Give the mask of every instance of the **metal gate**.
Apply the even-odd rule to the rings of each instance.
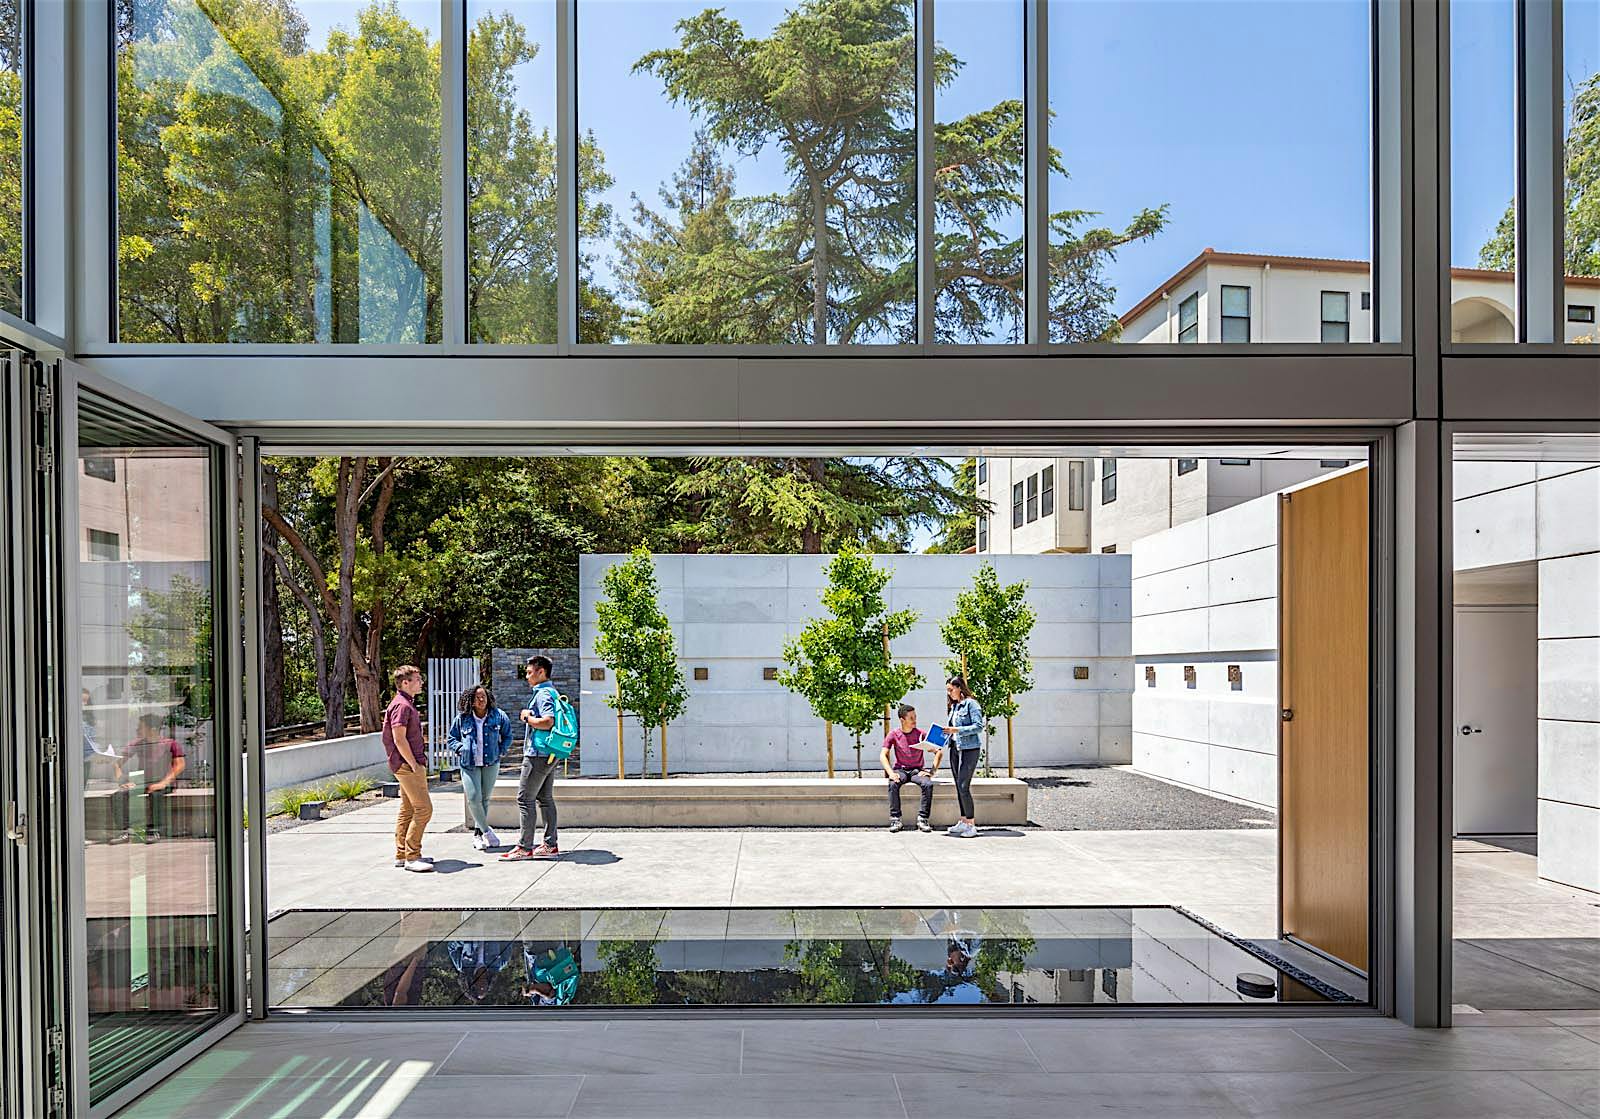
[[[451,763],[446,746],[449,728],[458,712],[459,697],[467,688],[481,683],[478,660],[471,658],[429,658],[427,662],[427,685],[428,695],[426,732],[428,751],[428,769],[435,772]]]

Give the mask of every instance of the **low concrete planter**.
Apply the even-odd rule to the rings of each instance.
[[[398,781],[386,781],[381,783],[379,787],[382,796],[386,798],[398,798],[400,795],[400,786]]]
[[[351,735],[331,740],[322,740],[270,748],[265,753],[266,784],[269,791],[305,785],[336,775],[365,771],[387,763],[380,733]]]
[[[668,780],[608,779],[556,780],[556,794],[561,825],[588,827],[850,827],[887,825],[888,815],[886,780],[868,775],[864,778],[676,778]],[[1019,778],[975,778],[972,787],[979,826],[1018,825],[1027,823],[1028,786]],[[498,829],[519,826],[516,779],[501,779],[494,788],[489,809],[490,824]],[[952,780],[936,779],[931,821],[940,828],[955,823],[958,809]],[[902,807],[908,827],[914,824],[920,792],[912,785],[902,791]]]
[[[298,819],[303,820],[318,820],[322,818],[323,809],[327,806],[325,801],[309,801],[301,803],[298,810]]]

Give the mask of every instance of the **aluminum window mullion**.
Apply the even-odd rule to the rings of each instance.
[[[1026,232],[1025,330],[1027,343],[1041,351],[1049,342],[1049,166],[1048,0],[1024,0],[1025,132],[1025,181],[1024,216]]]
[[[1557,343],[1565,333],[1559,314],[1563,306],[1563,236],[1564,178],[1561,13],[1559,0],[1519,0],[1516,6],[1516,136],[1517,154],[1516,229],[1516,281],[1518,341],[1541,343]]]
[[[557,353],[568,354],[579,340],[578,307],[577,231],[578,213],[577,159],[579,146],[576,87],[576,0],[556,0],[556,126],[557,162]]]
[[[1417,336],[1405,317],[1405,246],[1412,221],[1424,220],[1425,200],[1408,193],[1407,186],[1416,179],[1408,161],[1419,163],[1417,146],[1406,141],[1424,134],[1408,124],[1413,93],[1418,87],[1405,64],[1412,38],[1408,33],[1411,9],[1393,0],[1375,0],[1372,11],[1373,71],[1371,78],[1372,116],[1371,252],[1372,272],[1371,342],[1414,342]],[[1408,201],[1416,203],[1416,213],[1409,212]],[[1437,206],[1436,193],[1429,198]]]
[[[245,945],[250,960],[249,1017],[258,1020],[265,1018],[268,1008],[268,971],[266,860],[265,832],[268,813],[264,767],[265,721],[262,700],[263,641],[261,610],[263,579],[261,536],[261,468],[258,439],[246,436],[240,439],[241,467],[240,512],[244,640],[243,656],[245,775],[244,802],[248,819],[257,821],[258,842],[248,844],[245,887],[250,932]]]
[[[107,0],[82,0],[76,4],[35,5],[35,9],[56,6],[66,9],[67,58],[70,69],[68,112],[64,118],[71,125],[51,140],[65,149],[68,168],[62,185],[65,210],[70,217],[64,262],[69,278],[64,332],[73,352],[93,343],[105,343],[115,338],[117,261],[115,251],[116,177],[112,154],[115,135],[114,68],[111,7]]]
[[[442,340],[446,345],[465,343],[467,336],[468,201],[466,195],[467,124],[466,119],[466,37],[465,0],[441,0],[441,141],[443,242],[442,247]]]
[[[934,71],[935,44],[934,19],[934,0],[916,0],[915,15],[916,90],[915,127],[917,186],[916,259],[917,277],[916,304],[917,342],[925,347],[934,343],[936,275],[934,253],[935,216]]]

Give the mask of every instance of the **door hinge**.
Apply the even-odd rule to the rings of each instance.
[[[51,1088],[50,1097],[52,1114],[58,1116],[66,1116],[66,1092],[64,1084],[58,1082]]]
[[[52,450],[46,447],[38,447],[36,451],[36,466],[38,471],[46,473],[53,471],[55,466],[54,456]]]
[[[57,739],[50,736],[40,738],[39,744],[41,763],[51,765],[57,762],[59,754]]]
[[[64,1052],[65,1044],[64,1026],[54,1025],[48,1030],[48,1046],[50,1053],[58,1055]]]
[[[35,409],[42,413],[50,413],[54,407],[54,397],[52,389],[46,385],[35,386]]]

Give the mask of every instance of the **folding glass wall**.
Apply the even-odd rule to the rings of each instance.
[[[76,732],[62,753],[82,768],[82,849],[64,854],[82,859],[84,959],[73,969],[78,988],[86,987],[89,1099],[103,1099],[236,1009],[232,982],[241,930],[232,929],[226,866],[238,820],[224,817],[226,764],[236,740],[221,715],[232,708],[220,696],[230,678],[218,672],[231,601],[218,595],[224,558],[216,520],[219,459],[214,446],[161,423],[138,419],[108,399],[85,393],[79,403],[75,563],[77,684],[71,719]]]

